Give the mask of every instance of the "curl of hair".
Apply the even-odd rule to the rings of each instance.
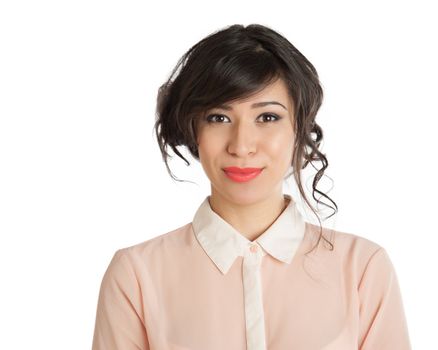
[[[199,161],[197,141],[197,124],[206,111],[218,105],[251,96],[279,78],[285,82],[295,106],[294,127],[296,134],[291,167],[295,170],[285,178],[293,174],[302,197],[318,219],[320,228],[319,237],[314,249],[323,237],[333,251],[333,244],[322,235],[321,219],[309,201],[302,186],[301,171],[295,171],[303,169],[310,163],[316,169],[313,162],[321,161],[322,166],[315,175],[312,184],[312,195],[315,200],[334,211],[328,218],[334,215],[338,209],[337,205],[328,195],[317,189],[317,185],[328,165],[327,157],[319,150],[323,137],[322,128],[316,123],[315,118],[323,100],[323,92],[316,69],[303,54],[282,35],[270,28],[259,24],[241,25],[235,24],[212,33],[191,47],[179,60],[165,83],[158,88],[156,115],[154,129],[160,150],[169,175],[176,181],[183,181],[173,175],[168,164],[168,159],[173,157],[168,153],[168,147],[189,166],[189,162],[178,150],[177,146],[185,146],[193,157]],[[330,206],[316,198],[315,192],[326,198],[335,205]]]

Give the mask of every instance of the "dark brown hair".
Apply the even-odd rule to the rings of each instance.
[[[316,69],[286,38],[268,27],[258,24],[252,24],[245,26],[236,24],[214,32],[191,47],[180,59],[167,80],[159,89],[157,99],[156,119],[154,127],[160,150],[168,172],[174,180],[179,181],[172,173],[168,164],[168,158],[172,158],[167,151],[168,146],[190,166],[190,162],[178,151],[177,146],[186,146],[193,157],[199,161],[199,156],[196,140],[196,128],[198,119],[207,110],[221,104],[247,97],[261,90],[280,77],[286,83],[290,97],[294,100],[295,110],[294,119],[296,134],[292,165],[294,171],[285,178],[293,174],[301,195],[318,219],[320,226],[320,233],[316,247],[321,239],[322,231],[321,221],[317,213],[307,198],[302,185],[301,172],[294,169],[304,169],[310,163],[316,169],[312,162],[320,161],[323,165],[315,174],[312,185],[312,196],[318,202],[335,210],[328,218],[337,213],[337,205],[330,197],[316,188],[319,181],[328,165],[327,157],[318,150],[324,135],[321,128],[314,120],[323,100],[323,92]],[[331,201],[335,208],[326,204],[315,197],[315,192]],[[333,244],[325,238],[333,251]]]

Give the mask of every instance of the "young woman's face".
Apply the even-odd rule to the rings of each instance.
[[[249,98],[216,108],[207,111],[198,124],[197,139],[200,161],[204,170],[212,185],[212,195],[219,195],[225,197],[229,200],[243,204],[252,202],[273,195],[282,195],[283,178],[290,169],[295,138],[293,122],[294,108],[293,102],[289,96],[283,80],[278,80]],[[232,166],[242,168],[261,168],[259,175],[248,181],[240,181],[229,177],[223,169]],[[253,106],[253,104],[263,102],[275,102],[275,104],[268,104],[260,106]]]

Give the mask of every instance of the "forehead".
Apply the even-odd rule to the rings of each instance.
[[[292,99],[289,94],[287,87],[285,83],[282,79],[278,79],[265,87],[259,91],[246,98],[237,100],[227,104],[229,106],[234,107],[232,106],[251,104],[256,102],[271,101],[276,101],[283,105],[290,111],[293,107],[293,103]]]

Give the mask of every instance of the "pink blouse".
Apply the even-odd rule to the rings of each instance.
[[[289,204],[266,231],[252,243],[212,210],[207,196],[197,209],[192,221],[174,230],[135,245],[117,250],[108,266],[101,283],[98,301],[92,349],[97,350],[244,350],[287,350],[291,349],[308,350],[403,350],[411,348],[401,294],[395,270],[385,249],[376,243],[359,236],[323,227],[323,234],[335,245],[332,251],[322,237],[317,249],[306,255],[319,238],[319,227],[305,221],[290,196],[285,194]]]

